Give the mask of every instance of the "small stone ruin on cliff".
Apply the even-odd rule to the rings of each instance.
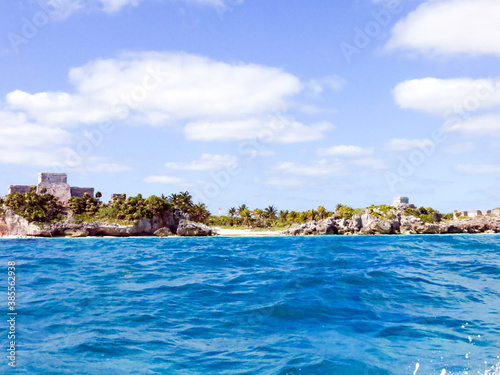
[[[409,199],[408,197],[400,196],[398,197],[394,197],[393,202],[391,206],[392,206],[399,209],[411,208],[415,208],[415,206],[414,205],[409,203]]]
[[[66,204],[71,197],[81,197],[86,193],[87,193],[94,197],[94,188],[84,187],[71,187],[67,182],[67,173],[38,173],[38,185],[36,185],[36,190],[38,194],[42,194],[42,189],[46,188],[46,193],[56,196],[62,204]],[[9,194],[16,192],[23,194],[27,193],[32,185],[11,185],[8,189]]]

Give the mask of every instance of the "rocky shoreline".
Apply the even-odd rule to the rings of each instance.
[[[490,215],[450,220],[443,220],[435,223],[423,222],[421,218],[405,214],[404,210],[394,210],[384,216],[372,210],[366,210],[371,213],[353,215],[350,219],[329,217],[325,219],[295,225],[281,232],[277,232],[276,235],[300,236],[315,235],[386,235],[409,234],[429,234],[500,233],[500,210],[493,210]],[[136,236],[156,236],[160,237],[175,236],[214,236],[219,234],[215,228],[199,223],[192,222],[179,210],[175,209],[153,217],[140,219],[132,224],[125,225],[105,222],[79,223],[72,222],[71,218],[65,221],[52,224],[38,224],[30,223],[25,219],[8,211],[4,214],[2,226],[7,236],[54,237],[77,237],[100,236],[125,237]]]
[[[449,234],[472,233],[500,233],[500,210],[493,210],[492,213],[486,216],[478,216],[474,218],[467,218],[452,220],[442,221],[435,223],[425,223],[420,218],[406,215],[402,212],[398,212],[389,218],[385,217],[378,217],[372,214],[355,215],[350,219],[339,219],[329,218],[322,220],[296,225],[282,232],[285,235],[372,235],[405,234]]]
[[[37,224],[28,222],[26,219],[7,210],[3,218],[2,226],[8,236],[56,237],[77,237],[100,236],[126,237],[135,236],[158,236],[163,237],[175,235],[180,236],[209,236],[217,234],[214,229],[203,224],[190,222],[187,217],[179,210],[166,211],[161,215],[155,215],[151,218],[145,218],[138,220],[132,224],[127,225],[96,221],[90,223],[86,222],[82,223],[78,223],[72,222],[71,218],[65,221],[51,224]]]

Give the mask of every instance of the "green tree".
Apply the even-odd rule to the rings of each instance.
[[[237,210],[240,217],[243,217],[242,214],[243,211],[248,210],[249,210],[247,205],[245,204],[243,204],[239,206]]]
[[[266,208],[265,208],[263,216],[270,219],[276,218],[278,211],[276,207],[272,205],[271,205]]]
[[[243,225],[248,225],[249,221],[251,217],[251,213],[249,209],[248,208],[244,208],[240,213],[240,215],[243,219]]]
[[[317,219],[319,216],[318,212],[313,209],[312,209],[307,212],[307,218],[310,220],[317,220]]]
[[[279,213],[279,218],[283,220],[286,220],[288,216],[289,212],[288,210],[280,210]]]
[[[203,222],[207,220],[211,215],[207,208],[205,204],[201,202],[191,207],[190,212],[189,210],[190,219],[196,222]]]
[[[97,213],[99,207],[98,204],[99,203],[97,198],[93,198],[89,193],[84,193],[83,197],[71,197],[68,202],[71,210],[76,214],[81,214],[85,213],[89,214],[93,214]]]
[[[235,207],[231,207],[228,211],[228,214],[231,218],[235,216],[237,212],[237,211]]]
[[[189,211],[194,204],[193,203],[192,197],[190,193],[186,191],[182,192],[178,193],[180,194],[172,194],[169,198],[169,199],[174,206],[178,208],[182,211],[186,213],[189,213]]]
[[[254,217],[257,219],[261,219],[263,215],[264,211],[258,208],[257,208],[255,209],[254,209],[252,213],[253,213]]]
[[[288,221],[289,219],[292,223],[296,223],[295,222],[297,219],[299,215],[297,212],[292,210],[292,211],[289,212],[288,217]]]
[[[319,215],[319,219],[323,219],[325,214],[325,210],[326,211],[324,206],[319,206],[317,210],[317,211]]]
[[[49,222],[55,220],[61,220],[65,208],[59,203],[58,198],[50,194],[37,194],[36,190],[36,186],[32,186],[27,193],[23,194],[19,193],[12,193],[6,196],[3,203],[8,208],[18,215],[23,217],[30,222]]]

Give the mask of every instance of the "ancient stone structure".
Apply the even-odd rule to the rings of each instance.
[[[408,197],[400,196],[398,197],[394,197],[393,202],[391,206],[398,208],[406,208],[411,207],[409,208],[414,208],[416,207],[412,204],[409,204],[409,199]]]
[[[17,192],[23,194],[29,192],[30,185],[11,185],[10,187],[9,185],[8,192],[9,194],[15,192]]]
[[[474,210],[476,211],[472,211],[468,212],[468,217],[474,217],[481,216],[483,215],[482,211],[478,210]]]
[[[51,194],[59,198],[59,201],[64,204],[68,202],[71,197],[82,197],[86,192],[92,196],[94,195],[94,188],[71,187],[67,182],[67,174],[63,173],[39,173],[38,185],[36,185],[36,190],[38,194],[42,194],[44,192]],[[29,185],[11,185],[8,190],[9,194],[15,192],[23,194],[29,191],[30,187]]]
[[[492,210],[483,211],[477,210],[473,210],[475,211],[457,211],[453,213],[453,219],[457,221],[460,217],[464,217],[473,218],[480,216],[488,215],[492,214]]]

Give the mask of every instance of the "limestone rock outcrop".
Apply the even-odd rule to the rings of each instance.
[[[203,224],[199,223],[190,222],[185,220],[182,220],[179,225],[177,229],[177,236],[211,236],[216,234],[216,231],[212,228]]]
[[[5,234],[24,236],[49,237],[58,237],[62,236],[73,237],[100,236],[126,237],[133,236],[150,236],[159,233],[164,236],[176,234],[182,236],[206,236],[215,234],[215,230],[205,225],[197,223],[187,222],[186,217],[181,211],[177,209],[166,211],[159,215],[155,215],[151,218],[143,218],[137,221],[132,224],[126,225],[105,222],[79,223],[72,222],[73,218],[69,216],[68,220],[51,224],[33,223],[29,223],[27,220],[7,209],[3,218],[2,228],[5,228]]]
[[[172,236],[173,234],[170,230],[169,228],[163,227],[157,230],[153,233],[155,236],[162,237]]]
[[[362,215],[354,215],[351,220],[330,218],[320,221],[314,221],[294,226],[282,232],[282,234],[289,235],[313,235],[330,234],[349,235],[356,234],[371,235],[404,234],[449,234],[472,233],[500,233],[500,210],[497,214],[492,212],[492,215],[458,220],[447,221],[443,221],[436,223],[424,223],[420,218],[399,213],[385,217],[380,217],[366,213]]]

